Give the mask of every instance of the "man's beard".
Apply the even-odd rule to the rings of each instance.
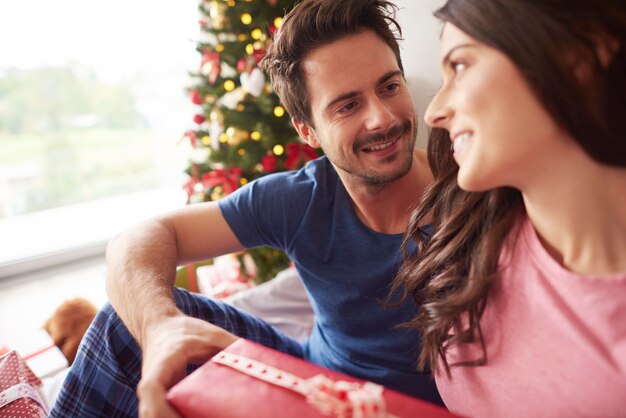
[[[407,152],[408,157],[404,165],[397,171],[393,173],[385,175],[377,173],[361,173],[356,170],[348,169],[339,165],[337,167],[357,178],[362,182],[370,186],[383,186],[391,183],[401,178],[409,172],[412,166],[413,158],[413,149],[415,145],[417,133],[417,129],[413,127],[413,134],[412,139],[409,143]],[[408,119],[397,123],[385,132],[379,132],[370,134],[356,139],[353,148],[355,155],[361,149],[371,144],[383,142],[387,139],[400,138],[410,132],[413,125]],[[402,154],[395,154],[388,157],[386,161],[390,163],[399,158],[402,158]]]

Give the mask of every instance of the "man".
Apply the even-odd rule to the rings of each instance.
[[[106,415],[177,416],[164,399],[165,391],[184,376],[188,364],[202,362],[241,336],[356,377],[370,380],[433,402],[441,403],[430,375],[415,372],[418,333],[395,326],[414,317],[417,308],[410,300],[393,309],[382,304],[400,260],[400,244],[411,210],[432,178],[424,151],[414,151],[417,123],[413,102],[406,84],[395,34],[394,5],[382,0],[304,0],[287,15],[263,63],[301,138],[313,147],[321,147],[326,156],[312,162],[299,171],[265,176],[220,201],[190,206],[135,227],[111,242],[107,251],[108,271],[107,290],[114,310],[106,306],[92,325],[51,416]],[[221,303],[173,288],[176,265],[236,251],[264,244],[285,250],[293,261],[309,293],[317,320],[311,337],[303,344],[287,337],[260,320]]]

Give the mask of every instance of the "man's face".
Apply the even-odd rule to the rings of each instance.
[[[315,49],[303,61],[303,71],[310,102],[313,126],[293,121],[300,135],[312,147],[321,148],[342,176],[347,175],[353,180],[370,185],[380,185],[389,183],[405,175],[411,167],[417,128],[414,104],[393,52],[377,35],[370,31],[365,31],[358,34],[347,36],[335,42]]]

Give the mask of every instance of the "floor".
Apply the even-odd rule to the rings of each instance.
[[[90,301],[97,307],[101,307],[107,300],[105,290],[105,264],[103,255],[75,262],[59,267],[50,268],[23,276],[0,281],[0,346],[22,346],[28,341],[36,336],[44,323],[54,312],[58,306],[66,300],[78,297],[84,298]]]

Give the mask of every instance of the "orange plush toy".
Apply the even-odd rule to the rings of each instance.
[[[74,361],[77,351],[79,345],[85,332],[94,318],[98,310],[91,302],[81,298],[76,298],[64,302],[59,306],[51,317],[44,323],[44,328],[50,335],[55,344],[62,352],[70,365]]]

